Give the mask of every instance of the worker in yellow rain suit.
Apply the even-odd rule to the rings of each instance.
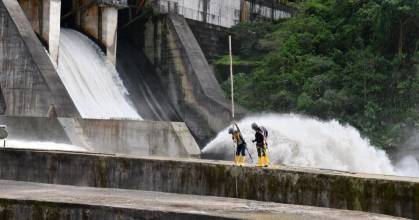
[[[252,128],[255,132],[255,139],[251,141],[254,142],[256,142],[256,146],[258,154],[258,161],[257,166],[260,167],[267,167],[270,163],[269,158],[267,152],[267,139],[266,139],[268,134],[267,130],[263,127],[259,127],[256,123],[252,123]]]
[[[235,160],[234,161],[236,165],[244,165],[245,161],[245,155],[246,143],[243,137],[237,124],[235,122],[234,125],[236,129],[232,128],[229,128],[229,134],[233,135],[232,136],[232,138],[236,146]]]

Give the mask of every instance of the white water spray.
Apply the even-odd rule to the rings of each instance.
[[[141,119],[140,115],[136,111],[127,98],[128,93],[121,81],[117,72],[113,66],[106,62],[106,58],[98,46],[86,36],[76,31],[69,29],[62,29],[60,36],[60,45],[58,69],[59,76],[80,113],[83,118],[102,118],[106,119],[113,118],[124,118]]]
[[[15,140],[7,140],[6,143],[6,147],[9,148],[31,149],[46,150],[70,151],[82,152],[86,152],[87,151],[85,148],[73,145],[60,143],[50,142],[29,141]]]
[[[396,166],[393,166],[387,154],[382,150],[376,148],[370,144],[368,139],[362,138],[358,130],[351,126],[340,124],[337,120],[327,121],[321,121],[311,118],[299,115],[291,114],[268,114],[248,117],[238,122],[240,128],[247,143],[248,148],[254,159],[257,159],[256,149],[251,140],[254,139],[254,133],[251,128],[251,123],[255,122],[266,127],[269,132],[268,141],[268,152],[273,163],[276,164],[282,163],[288,165],[322,168],[358,172],[399,175],[419,176],[419,167],[416,160],[413,158],[406,159]],[[220,159],[232,160],[234,152],[233,143],[231,138],[226,129],[222,131],[203,149],[203,153],[215,155]]]

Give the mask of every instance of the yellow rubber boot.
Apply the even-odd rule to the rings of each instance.
[[[261,158],[262,162],[262,166],[265,167],[266,167],[266,165],[265,156],[262,156]]]
[[[241,157],[236,155],[234,160],[234,164],[237,165],[239,165],[240,161],[239,163],[240,159],[240,158]]]
[[[258,157],[258,162],[256,166],[259,167],[263,167],[263,157]]]
[[[242,156],[241,159],[241,165],[244,165],[245,163],[245,156]]]
[[[264,157],[264,166],[266,167],[270,165],[270,161],[268,156],[267,153]]]
[[[239,164],[240,166],[244,165],[244,163],[245,157],[243,156],[239,156]]]

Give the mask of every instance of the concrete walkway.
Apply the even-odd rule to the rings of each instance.
[[[153,191],[160,192],[235,198],[290,204],[331,208],[345,210],[358,210],[414,219],[419,219],[419,202],[417,198],[419,187],[419,178],[402,177],[354,173],[308,168],[281,166],[261,169],[248,165],[242,167],[232,166],[231,162],[160,157],[132,157],[120,155],[112,155],[50,151],[9,149],[0,149],[0,179],[9,180],[91,187],[112,188]]]
[[[54,207],[56,213],[66,209],[68,213],[75,213],[72,209],[78,207],[88,211],[86,212],[95,213],[90,209],[102,210],[103,213],[108,207],[114,212],[128,211],[132,214],[138,211],[137,216],[130,217],[139,218],[144,217],[144,212],[164,213],[167,217],[157,219],[168,219],[172,215],[183,215],[182,219],[201,219],[200,215],[205,219],[308,219],[312,220],[319,219],[398,219],[389,216],[353,211],[339,210],[324,208],[294,205],[227,198],[166,193],[146,191],[96,188],[56,185],[14,181],[0,180],[0,205],[0,215],[4,210],[5,206],[10,209],[10,207],[15,206],[15,216],[25,217],[25,213],[21,210],[31,210],[30,205],[39,209],[44,202],[49,207]],[[33,216],[33,212],[28,211],[28,216]],[[19,207],[19,205],[26,208]]]

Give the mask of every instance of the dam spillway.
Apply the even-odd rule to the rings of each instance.
[[[418,219],[418,180],[414,178],[364,174],[323,169],[284,166],[260,169],[250,166],[236,167],[227,162],[192,159],[177,159],[172,157],[199,157],[199,149],[184,123],[140,121],[125,118],[139,118],[131,109],[129,100],[125,99],[127,93],[115,71],[108,68],[104,59],[116,60],[116,41],[118,8],[94,4],[65,19],[63,26],[74,28],[89,36],[95,43],[79,33],[62,42],[60,53],[66,54],[58,57],[54,55],[60,45],[54,45],[60,32],[59,1],[48,0],[29,8],[34,1],[2,0],[0,4],[0,18],[2,45],[0,65],[5,72],[1,76],[1,88],[5,95],[6,116],[0,116],[1,122],[10,125],[11,136],[24,139],[61,140],[67,144],[86,143],[92,152],[83,153],[51,151],[0,149],[0,156],[0,206],[0,218],[5,219],[37,219],[41,218],[66,219],[158,218],[163,219],[273,219],[284,217],[291,219],[332,219],[353,218],[392,219],[392,217],[361,212],[351,212],[343,209],[359,210]],[[227,124],[231,120],[229,107],[200,46],[184,17],[173,14],[161,15],[142,21],[138,26],[131,26],[136,32],[125,32],[141,51],[143,57],[159,68],[136,75],[137,68],[122,64],[132,79],[148,78],[137,90],[147,90],[145,103],[156,103],[151,110],[158,116],[167,103],[174,107],[165,114],[179,116],[203,143]],[[137,64],[135,50],[131,48],[128,63]],[[64,12],[72,11],[71,1],[62,1]],[[64,74],[58,73],[52,64],[66,65]],[[152,102],[148,94],[162,89]],[[49,112],[51,105],[56,106],[57,114]],[[341,210],[322,209],[317,207],[333,207]],[[65,77],[71,77],[76,80],[63,82]],[[131,86],[138,86],[138,80],[132,80]],[[154,79],[164,82],[152,86]],[[163,155],[168,157],[150,157],[145,155]],[[142,105],[135,100],[137,110]],[[158,209],[153,209],[148,203],[154,204]],[[164,120],[172,117],[155,117]],[[103,52],[96,45],[106,48]],[[70,44],[80,40],[74,47]]]
[[[74,102],[82,117],[87,118],[121,118],[142,119],[128,99],[128,93],[123,84],[114,66],[107,61],[106,57],[98,46],[86,36],[74,30],[64,28],[61,31],[58,70],[59,76]]]

